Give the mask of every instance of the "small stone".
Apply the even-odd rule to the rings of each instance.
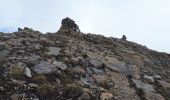
[[[154,78],[157,79],[161,79],[161,76],[160,75],[156,75],[155,73]]]
[[[19,80],[12,79],[12,83],[13,82],[16,84],[20,85],[24,85],[26,82],[27,81]]]
[[[38,87],[38,85],[34,83],[29,83],[28,86],[32,87],[30,88],[34,88]]]
[[[33,98],[33,100],[40,100],[37,98]]]
[[[4,89],[4,87],[2,86],[0,86],[0,91],[3,91]]]
[[[76,67],[74,67],[71,71],[74,73],[76,73],[80,75],[85,75],[86,73],[84,69],[82,67],[78,66]]]
[[[12,100],[19,100],[19,94],[15,94],[17,93],[13,94],[10,96],[10,99]]]
[[[89,74],[93,74],[93,72],[91,68],[89,67],[87,67],[85,68],[87,73]]]
[[[114,84],[110,84],[111,80],[107,75],[95,75],[95,73],[92,77],[94,81],[95,80],[96,83],[104,87],[105,88],[110,89],[114,87]],[[112,83],[113,83],[113,82],[112,81]]]
[[[94,82],[93,81],[92,79],[81,78],[80,82],[81,81],[84,85],[90,85]]]
[[[27,67],[26,67],[24,72],[26,76],[31,77],[32,77],[31,70]]]
[[[77,65],[79,60],[78,58],[71,58],[71,61],[73,65]]]
[[[144,75],[143,77],[145,82],[150,83],[154,83],[154,79],[153,76]]]
[[[102,100],[112,100],[113,98],[113,94],[111,93],[104,92],[106,93],[101,93],[100,98]]]
[[[96,68],[92,68],[92,69],[95,74],[104,74],[104,72],[103,71]]]
[[[47,54],[51,56],[57,56],[61,53],[60,52],[61,49],[57,47],[49,47],[48,50],[49,48],[49,52]]]

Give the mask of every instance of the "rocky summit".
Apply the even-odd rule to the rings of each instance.
[[[17,32],[9,33],[0,33],[0,100],[170,100],[170,54],[163,53],[151,50],[146,47],[136,43],[128,41],[128,39],[124,38],[120,39],[111,37],[105,37],[101,35],[90,34],[90,33],[85,34],[81,32],[77,24],[71,19],[68,17],[62,20],[60,29],[55,33],[48,33],[44,34],[38,31],[26,27],[23,29],[19,28]]]

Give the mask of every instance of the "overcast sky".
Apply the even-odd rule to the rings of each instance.
[[[64,17],[69,17],[75,20],[75,21],[79,26],[81,31],[86,33],[90,33],[101,34],[105,36],[110,36],[120,38],[124,34],[126,35],[128,40],[136,42],[140,44],[145,45],[150,48],[159,51],[166,52],[170,53],[170,0],[0,0],[0,32],[11,32],[16,31],[18,27],[22,28],[26,26],[45,33],[48,32],[55,32],[59,29],[61,21]]]

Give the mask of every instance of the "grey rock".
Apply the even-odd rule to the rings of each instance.
[[[104,74],[104,71],[100,70],[96,68],[92,68],[93,72],[96,74]]]
[[[166,88],[170,89],[170,83],[167,82],[162,80],[158,80],[158,82],[162,87],[166,89]]]
[[[85,68],[87,73],[89,74],[93,74],[93,72],[91,68],[89,67],[87,67]]]
[[[150,83],[154,83],[154,79],[153,76],[144,75],[143,77],[146,82]]]
[[[133,80],[133,82],[135,85],[137,89],[141,89],[146,92],[155,92],[155,91],[152,85],[145,83],[144,83],[140,80]]]
[[[81,82],[85,85],[91,85],[93,82],[91,79],[81,78]]]
[[[4,87],[2,86],[0,86],[0,91],[3,91],[4,89]]]
[[[39,87],[38,86],[38,85],[34,83],[30,83],[27,85],[33,88]]]
[[[160,75],[156,75],[155,73],[154,78],[157,79],[161,79],[161,76]]]
[[[65,69],[66,71],[67,67],[64,63],[55,61],[52,63],[58,68],[64,71]]]
[[[8,55],[8,54],[11,52],[5,49],[4,50],[0,50],[0,57],[4,57]]]
[[[79,61],[79,59],[77,58],[71,58],[71,62],[75,65],[77,65]]]
[[[56,67],[53,65],[46,62],[45,63],[41,63],[36,65],[33,67],[33,71],[34,71],[38,74],[48,74],[52,73],[56,71]]]
[[[33,98],[33,100],[39,100],[39,98]]]
[[[84,67],[87,67],[88,66],[88,62],[82,57],[78,57],[78,64]]]
[[[11,100],[19,100],[19,94],[14,93],[14,95],[13,93],[10,97]]]
[[[42,58],[38,55],[32,54],[34,55],[31,55],[30,59],[35,60]]]
[[[106,61],[104,62],[104,66],[112,70],[113,71],[123,73],[128,76],[131,75],[131,70],[129,69],[127,68],[129,67],[125,67],[127,66],[123,63],[116,63],[114,62],[110,63]]]
[[[53,56],[57,56],[61,53],[60,52],[61,49],[57,47],[50,47],[48,48],[49,50],[50,51],[46,54]]]
[[[31,71],[27,66],[24,70],[25,75],[29,77],[32,77]]]
[[[88,60],[89,62],[89,66],[96,67],[94,68],[99,68],[103,67],[103,61],[99,59],[92,59]]]

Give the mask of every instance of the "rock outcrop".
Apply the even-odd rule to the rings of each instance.
[[[71,18],[66,18],[62,20],[61,26],[58,32],[43,34],[40,32],[26,27],[23,29],[19,28],[18,32],[10,33],[0,33],[0,100],[170,100],[170,54],[163,53],[151,50],[146,47],[139,44],[111,37],[109,38],[100,35],[90,34],[85,34],[80,31],[78,26]]]

